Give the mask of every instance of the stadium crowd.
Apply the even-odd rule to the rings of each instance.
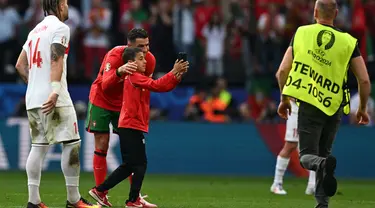
[[[133,27],[144,27],[150,34],[150,49],[157,59],[157,63],[155,77],[159,77],[171,68],[179,51],[185,51],[189,54],[190,70],[182,84],[195,87],[196,91],[185,109],[185,120],[202,120],[221,123],[236,120],[260,122],[269,121],[279,121],[276,111],[278,102],[270,95],[277,87],[274,75],[296,29],[301,25],[313,23],[312,14],[315,0],[111,0],[85,0],[83,1],[70,1],[68,24],[71,30],[71,41],[68,62],[68,82],[89,85],[95,78],[104,55],[113,46],[126,44],[126,34]],[[0,47],[0,82],[20,82],[14,67],[19,52],[29,30],[35,26],[44,16],[39,0],[32,0],[27,4],[21,0],[0,0]],[[350,33],[359,39],[359,45],[363,56],[369,64],[369,73],[375,60],[375,0],[338,0],[340,11],[335,25],[342,30]],[[245,87],[249,94],[247,101],[242,103],[234,99],[228,88]],[[151,116],[154,119],[161,119],[165,113],[160,109],[153,109]],[[372,99],[370,108],[372,116],[374,107]],[[353,95],[353,106],[357,101]]]

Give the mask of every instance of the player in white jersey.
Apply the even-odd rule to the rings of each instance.
[[[288,117],[286,128],[285,143],[283,148],[280,152],[277,158],[277,162],[276,164],[274,181],[270,189],[273,193],[281,195],[286,195],[287,193],[283,188],[283,178],[288,166],[290,158],[292,152],[295,151],[298,146],[299,138],[297,130],[298,114],[298,107],[295,101],[291,101],[292,112]],[[308,184],[305,193],[308,195],[313,195],[315,190],[315,172],[310,170]]]
[[[66,63],[68,52],[70,33],[69,27],[62,22],[68,19],[68,7],[67,0],[42,0],[43,8],[46,17],[30,33],[17,62],[16,67],[18,72],[22,78],[28,85],[26,95],[26,105],[30,128],[32,146],[26,164],[26,170],[28,178],[28,186],[29,196],[27,208],[43,208],[48,207],[41,201],[39,190],[42,166],[46,154],[51,144],[62,143],[63,147],[61,161],[61,167],[66,181],[67,197],[67,202],[66,207],[73,208],[80,208],[99,207],[101,206],[91,204],[81,197],[79,190],[79,183],[80,163],[79,159],[80,139],[78,131],[76,114],[67,87],[67,82],[66,78],[67,74]]]

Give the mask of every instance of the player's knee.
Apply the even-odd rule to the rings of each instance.
[[[124,163],[124,162],[120,164],[120,168],[124,169],[124,168],[129,166],[129,164],[128,163]]]
[[[129,161],[127,163],[132,166],[134,167],[135,166],[143,166],[143,165],[147,167],[147,159],[143,158],[138,156],[139,157],[135,157],[129,158],[125,161]]]
[[[108,151],[109,145],[109,134],[95,134],[95,148],[103,151]]]
[[[284,146],[284,150],[290,154],[295,150],[297,149],[298,143],[296,142],[286,142]]]
[[[295,149],[296,151],[296,149],[298,145],[298,143],[294,142],[286,142],[283,148],[280,153],[280,156],[289,158],[291,154]]]
[[[76,166],[80,166],[80,160],[79,156],[80,148],[80,140],[76,140],[69,143],[64,143],[65,146],[70,146],[71,149],[69,153],[69,158],[68,162],[69,166],[76,167]]]
[[[147,168],[147,163],[143,163],[145,164],[140,164],[133,167],[133,172],[139,174],[143,174],[143,176],[146,172]]]
[[[80,145],[78,145],[74,147],[70,153],[69,161],[69,165],[72,166],[79,166],[80,164],[79,151]]]
[[[38,175],[40,171],[35,164],[30,163],[26,163],[26,171],[29,178],[34,178]]]

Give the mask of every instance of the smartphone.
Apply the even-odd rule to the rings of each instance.
[[[179,52],[178,56],[178,60],[188,61],[187,60],[187,53],[183,52]]]

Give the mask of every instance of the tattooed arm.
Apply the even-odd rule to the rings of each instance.
[[[66,48],[62,45],[58,43],[53,43],[51,46],[51,82],[60,82],[62,75],[63,72],[64,58]]]
[[[68,26],[62,23],[61,23],[51,35],[51,58],[51,75],[50,73],[51,79],[51,87],[52,91],[49,96],[46,102],[42,106],[42,112],[46,114],[51,113],[55,107],[59,96],[61,91],[61,80],[64,68],[64,57],[67,46],[68,48],[70,37],[70,30]]]
[[[65,47],[62,45],[58,43],[52,43],[51,48],[51,83],[52,91],[47,100],[42,106],[42,112],[46,114],[50,114],[53,110],[55,108],[60,91],[61,87],[61,83],[60,83],[63,71],[64,61]]]
[[[26,51],[24,50],[22,50],[20,54],[15,67],[16,67],[18,73],[22,79],[25,83],[29,83],[28,82],[29,66]]]

